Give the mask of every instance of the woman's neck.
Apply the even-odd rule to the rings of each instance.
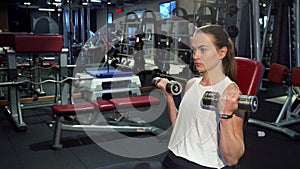
[[[204,86],[208,86],[216,84],[224,79],[227,76],[222,72],[224,71],[216,70],[211,70],[209,71],[203,72],[202,81],[201,79],[200,84]]]

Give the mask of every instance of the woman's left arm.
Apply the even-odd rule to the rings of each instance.
[[[226,161],[227,165],[230,166],[236,165],[241,157],[245,153],[244,137],[243,133],[244,129],[243,130],[244,112],[238,111],[238,101],[240,96],[240,92],[237,86],[231,83],[226,89],[222,95],[219,102],[219,113],[231,116],[232,114],[232,118],[225,119],[221,118],[220,121],[220,149],[223,156]]]

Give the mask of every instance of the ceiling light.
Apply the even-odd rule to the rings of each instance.
[[[54,10],[56,9],[48,8],[38,8],[39,11],[52,12],[56,11]]]
[[[101,2],[101,0],[90,0],[90,2],[102,3]]]
[[[28,6],[32,5],[31,4],[31,2],[24,2],[23,5]]]

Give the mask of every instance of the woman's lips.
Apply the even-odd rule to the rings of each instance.
[[[199,66],[204,66],[204,64],[200,63],[194,63],[194,65],[198,67]]]

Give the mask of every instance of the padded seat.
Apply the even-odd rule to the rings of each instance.
[[[286,78],[286,74],[289,72],[289,68],[283,65],[275,63],[272,63],[269,70],[268,77],[269,81],[274,83],[281,84],[284,80]]]
[[[91,112],[95,110],[95,108],[94,104],[90,103],[75,103],[77,104],[60,105],[56,105],[52,107],[53,113],[57,116],[61,117],[62,116],[67,116],[76,115],[76,113]]]
[[[236,80],[242,94],[247,95],[256,95],[261,81],[264,70],[264,66],[259,62],[248,58],[240,57],[235,57],[237,68],[237,80]]]
[[[106,100],[97,100],[92,103],[95,104],[98,108],[100,111],[106,111],[113,110],[115,109],[115,105],[113,103]]]
[[[240,57],[235,57],[236,62],[237,66],[237,77],[236,81],[239,87],[239,88],[243,95],[256,95],[260,85],[262,77],[264,73],[264,68],[263,64],[257,61],[249,59],[250,58]],[[245,113],[244,122],[244,126],[246,125],[250,116],[250,112]]]
[[[61,35],[47,34],[15,34],[14,36],[15,46],[14,48],[16,52],[21,53],[59,53],[62,51],[63,43],[62,37]]]
[[[122,98],[118,98],[110,99],[109,101],[114,104],[116,108],[120,108],[120,109],[124,108],[137,107],[141,107],[153,105],[156,105],[160,103],[160,100],[158,98],[151,96],[134,96],[136,97]]]
[[[292,84],[295,86],[300,86],[300,67],[293,67],[292,72]]]
[[[18,53],[60,53],[62,50],[63,46],[63,42],[62,35],[56,34],[34,34],[16,33],[9,32],[5,33],[1,33],[0,36],[0,46],[6,46],[13,47],[14,50]]]
[[[18,34],[17,33],[7,32],[4,32],[0,33],[0,46],[5,46],[6,48],[6,46],[10,47],[14,47],[14,34]]]

